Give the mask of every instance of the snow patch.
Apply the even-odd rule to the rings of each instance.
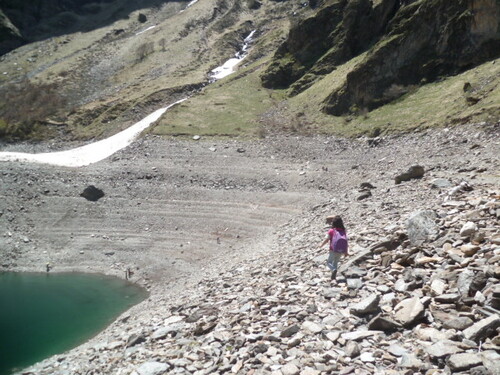
[[[136,36],[146,32],[150,30],[155,28],[156,26],[157,25],[152,25],[154,26],[151,26],[143,30],[138,32],[135,34]]]
[[[253,36],[257,30],[253,30],[244,40],[244,43],[241,50],[234,55],[236,56],[226,61],[223,65],[216,68],[211,71],[209,75],[211,82],[221,79],[231,74],[235,71],[235,67],[247,56],[247,52],[250,44],[253,40]]]
[[[136,139],[139,134],[157,120],[169,109],[173,106],[186,100],[186,98],[178,101],[166,107],[157,110],[135,124],[123,131],[103,140],[77,148],[69,150],[57,152],[35,154],[15,152],[0,152],[0,161],[15,161],[41,163],[69,167],[82,167],[102,160],[110,156],[116,152],[130,145]]]

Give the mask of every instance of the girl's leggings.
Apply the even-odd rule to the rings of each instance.
[[[338,264],[340,260],[343,255],[342,253],[335,252],[330,250],[329,255],[327,262],[327,265],[331,271],[336,271],[338,268]]]

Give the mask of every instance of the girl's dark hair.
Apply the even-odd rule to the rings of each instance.
[[[345,230],[344,224],[341,217],[337,215],[338,216],[334,216],[331,221],[331,224],[333,228],[338,228],[344,230]]]

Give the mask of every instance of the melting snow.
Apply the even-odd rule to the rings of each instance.
[[[236,53],[234,57],[226,61],[223,65],[216,68],[211,71],[210,76],[210,80],[215,81],[221,79],[233,73],[236,66],[247,56],[247,52],[249,45],[253,39],[252,38],[256,30],[254,30],[244,39],[244,43],[242,49],[237,53]]]
[[[156,27],[156,25],[152,25],[154,26],[151,26],[139,32],[138,32],[135,34],[136,36],[148,31]]]
[[[158,119],[170,108],[187,99],[182,99],[166,107],[157,110],[140,121],[123,131],[103,140],[70,150],[48,153],[33,154],[14,152],[0,152],[0,161],[19,161],[40,163],[70,167],[79,167],[88,165],[104,159],[110,156],[121,149],[126,147],[132,143],[140,133]]]

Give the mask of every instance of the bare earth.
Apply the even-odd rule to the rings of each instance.
[[[251,142],[227,140],[170,140],[148,136],[102,162],[76,169],[10,162],[1,163],[0,237],[1,265],[3,270],[44,272],[46,263],[53,265],[53,272],[75,271],[98,272],[123,277],[127,267],[133,270],[132,280],[148,288],[151,294],[150,298],[127,313],[133,316],[159,314],[179,296],[195,291],[198,281],[215,277],[225,270],[259,257],[275,254],[276,259],[285,258],[288,251],[301,251],[293,244],[299,242],[317,246],[324,234],[324,212],[342,214],[353,237],[362,232],[370,232],[403,220],[416,210],[428,207],[441,200],[446,192],[430,188],[430,181],[439,177],[447,178],[455,185],[464,180],[487,189],[499,189],[499,129],[497,125],[476,124],[453,129],[442,129],[409,135],[382,138],[378,146],[369,145],[367,139],[345,140],[328,137],[279,136]],[[395,185],[394,176],[417,164],[424,166],[426,172],[423,179]],[[105,196],[96,202],[87,201],[79,195],[90,184],[104,190]],[[359,185],[364,182],[373,183],[372,197],[360,201]],[[3,151],[29,151],[33,146],[4,146]],[[106,331],[92,340],[93,344],[106,337]]]

